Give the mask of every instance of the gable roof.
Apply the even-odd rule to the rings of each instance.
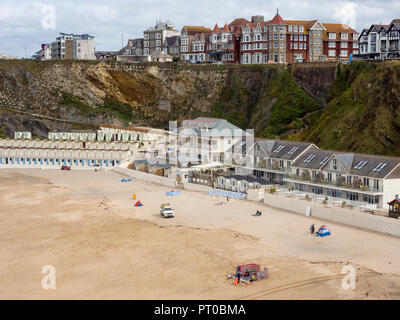
[[[221,29],[217,26],[219,25],[217,23],[212,31],[213,34],[217,34],[221,33]]]
[[[292,165],[292,167],[296,167],[315,170],[319,170],[333,157],[334,153],[333,151],[318,149],[313,149],[306,152],[299,157]]]
[[[310,147],[318,148],[314,145],[315,144],[304,142],[286,141],[276,140],[272,151],[269,156],[271,158],[275,159],[290,160],[294,160]]]
[[[225,22],[225,24],[222,30],[220,31],[223,33],[230,33],[230,30],[227,24]]]
[[[271,21],[269,21],[269,24],[280,25],[286,25],[286,23],[283,19],[279,14],[278,11],[277,13]]]
[[[186,29],[188,35],[195,35],[197,33],[211,33],[212,31],[211,29],[203,26],[185,26],[182,28]]]
[[[195,130],[199,134],[201,132],[202,136],[215,137],[224,137],[235,136],[233,137],[242,136],[247,136],[248,133],[224,119],[214,118],[199,117],[193,120],[183,120],[181,130],[190,129]],[[202,129],[206,130],[205,131],[201,131]]]
[[[248,23],[250,22],[246,19],[242,18],[239,18],[234,20],[228,25],[230,26],[237,27],[247,23]]]
[[[255,153],[256,156],[268,157],[269,158],[287,160],[294,160],[306,150],[310,147],[318,148],[311,143],[303,142],[290,141],[274,140],[262,140],[258,139],[255,143],[260,148],[256,148]]]
[[[303,34],[304,33],[308,33],[308,31],[307,30],[313,27],[318,20],[307,21],[297,20],[285,20],[285,22],[289,25],[295,25],[304,26]]]
[[[331,32],[334,33],[354,33],[358,34],[359,33],[347,25],[345,24],[337,24],[327,23],[323,23],[327,33]]]

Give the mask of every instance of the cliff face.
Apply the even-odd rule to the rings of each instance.
[[[63,128],[84,127],[86,123],[97,124],[103,122],[123,125],[128,122],[161,127],[167,125],[169,120],[180,120],[202,116],[224,117],[243,128],[255,127],[258,134],[264,136],[275,136],[289,129],[292,122],[318,108],[317,104],[304,92],[298,87],[286,69],[280,66],[213,66],[149,65],[130,65],[64,61],[50,62],[20,61],[0,62],[0,106],[3,110],[3,121],[6,113],[13,111],[28,117],[37,115],[49,117],[53,124],[45,123],[37,117],[48,129],[59,129],[61,119]],[[4,131],[35,129],[34,135],[43,136],[44,128],[35,131],[36,126],[24,125],[18,129],[20,125],[16,124]]]
[[[363,62],[354,62],[353,64],[339,67],[335,81],[329,92],[327,100],[328,106],[324,109],[309,117],[308,122],[310,128],[294,138],[311,141],[324,148],[337,150],[352,151],[366,153],[392,155],[400,156],[400,150],[398,146],[400,142],[400,62],[377,63]]]
[[[136,124],[163,127],[171,120],[180,120],[202,116],[222,117],[244,129],[253,128],[258,137],[281,138],[314,142],[320,147],[337,150],[400,155],[396,147],[400,142],[400,62],[378,63],[356,62],[350,65],[324,64],[298,64],[287,67],[277,65],[259,66],[187,66],[174,64],[134,65],[63,61],[45,62],[8,60],[0,62],[0,137],[12,137],[13,131],[31,131],[34,136],[46,137],[49,130],[95,129],[99,122],[122,125],[132,122]]]

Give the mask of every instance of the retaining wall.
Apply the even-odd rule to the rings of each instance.
[[[324,220],[331,221],[365,229],[388,234],[400,237],[400,220],[359,212],[340,208],[330,207],[329,208],[308,201],[289,198],[279,195],[266,194],[264,196],[264,203],[270,206],[285,210],[299,214],[306,215],[307,206],[311,208],[311,216],[319,218]]]
[[[197,184],[189,183],[185,183],[184,185],[184,189],[192,191],[204,192],[208,192],[212,190],[213,190],[213,188],[208,186]]]
[[[155,175],[142,172],[130,169],[118,168],[117,168],[112,169],[116,172],[120,173],[129,177],[141,180],[147,182],[152,183],[156,183],[171,187],[177,187],[177,183],[175,179],[172,179]]]

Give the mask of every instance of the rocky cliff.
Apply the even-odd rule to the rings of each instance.
[[[377,63],[355,62],[351,65],[323,64],[297,64],[286,67],[278,65],[246,66],[210,66],[171,64],[124,64],[70,61],[58,61],[44,62],[9,60],[0,62],[0,137],[12,136],[13,131],[32,131],[34,136],[46,137],[49,130],[72,130],[95,129],[100,122],[122,125],[132,122],[141,125],[148,125],[162,128],[167,125],[169,120],[180,120],[201,116],[222,117],[244,129],[253,128],[258,137],[281,138],[314,142],[321,147],[339,150],[400,155],[396,148],[400,141],[400,62]]]
[[[15,130],[33,130],[35,135],[44,137],[46,130],[80,128],[88,127],[102,123],[124,124],[128,122],[161,127],[167,125],[169,120],[179,120],[201,116],[224,117],[243,128],[255,127],[258,135],[268,137],[276,136],[294,128],[303,126],[301,118],[321,107],[303,90],[298,86],[288,70],[281,66],[187,66],[175,64],[142,65],[113,64],[65,61],[48,62],[22,61],[0,61],[0,123],[4,124],[2,133],[8,135]],[[3,120],[9,117],[22,120],[11,123]],[[28,121],[34,118],[38,122],[34,125]]]

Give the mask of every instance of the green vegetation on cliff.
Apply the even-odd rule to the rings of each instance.
[[[377,63],[365,62],[355,62],[350,65],[341,65],[338,69],[336,78],[328,96],[328,107],[308,120],[310,128],[301,135],[300,139],[314,142],[322,148],[376,154],[395,155],[400,156],[400,151],[397,147],[400,143],[400,62]]]
[[[261,66],[250,69],[238,69],[230,70],[230,74],[227,84],[222,90],[218,100],[211,108],[210,116],[225,118],[229,121],[242,128],[254,128],[256,135],[262,137],[271,138],[275,138],[288,131],[302,128],[305,125],[301,119],[308,114],[321,108],[322,107],[298,86],[291,75],[284,67],[278,66]],[[251,69],[251,75],[248,74]]]

